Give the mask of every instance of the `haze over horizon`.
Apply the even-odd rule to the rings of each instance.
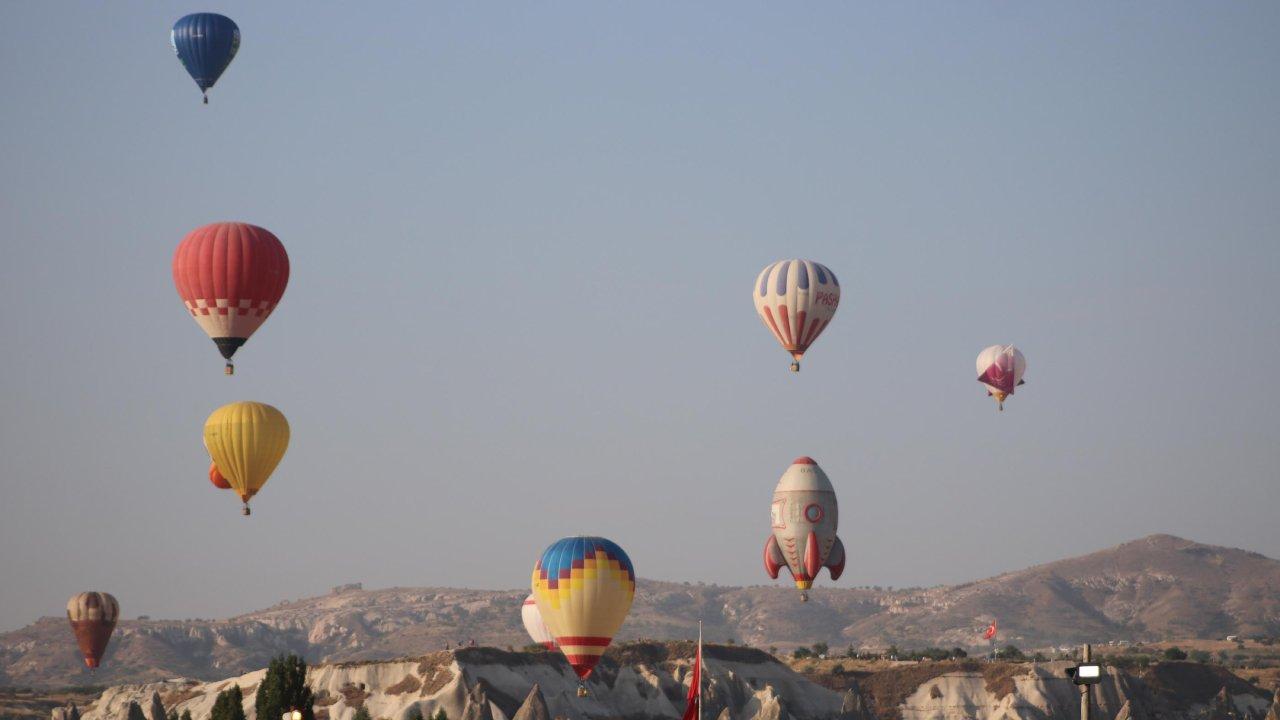
[[[351,582],[387,586],[524,587],[537,553],[562,535],[602,533],[626,548],[642,578],[740,585],[768,583],[760,562],[773,486],[794,456],[812,455],[834,482],[849,565],[837,586],[951,584],[1089,552],[1158,532],[1280,557],[1277,358],[1280,354],[1280,84],[1280,5],[877,7],[659,6],[459,7],[390,2],[367,14],[332,4],[181,3],[0,4],[0,96],[1,333],[7,340],[0,441],[0,631],[59,613],[72,592],[99,588],[119,597],[124,617],[226,617]],[[173,248],[191,228],[225,218],[263,225],[289,250],[293,275],[279,309],[237,356],[237,375],[224,378],[216,349],[186,316],[169,277]],[[212,409],[241,398],[276,404],[292,424],[291,448],[249,516],[208,484],[200,430]],[[762,266],[785,257],[811,257],[834,269],[843,287],[840,311],[794,376],[746,293]],[[167,43],[173,21],[198,9],[227,13],[244,33],[240,52],[204,105]],[[985,345],[1013,341],[1027,354],[1027,383],[999,414],[974,379],[973,359]]]

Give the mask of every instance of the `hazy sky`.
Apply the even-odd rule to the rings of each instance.
[[[604,534],[625,547],[642,577],[738,584],[768,582],[761,565],[772,487],[795,455],[813,455],[836,484],[850,563],[839,585],[927,585],[974,579],[1160,532],[1280,555],[1280,389],[1280,81],[1280,3],[700,3],[379,3],[375,12],[337,3],[72,3],[0,2],[0,334],[5,344],[0,427],[0,630],[61,613],[68,594],[87,588],[115,592],[127,616],[217,617],[321,592],[338,583],[521,588],[542,548],[564,534]],[[238,355],[238,375],[224,378],[218,352],[186,314],[169,277],[173,247],[195,226],[234,218],[271,228],[289,250],[293,275],[279,310]],[[276,404],[293,425],[291,449],[247,517],[209,482],[200,429],[213,408],[243,398]],[[827,263],[842,279],[842,308],[797,374],[754,312],[748,289],[764,264],[797,255]],[[206,105],[168,46],[169,26],[186,11],[224,11],[242,27],[242,49]],[[973,378],[976,353],[996,342],[1016,342],[1028,356],[1027,384],[1000,415]]]

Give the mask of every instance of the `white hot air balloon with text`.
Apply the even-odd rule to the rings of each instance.
[[[763,323],[793,359],[790,370],[798,372],[800,368],[800,359],[831,321],[839,305],[841,290],[835,275],[830,269],[819,263],[800,258],[773,262],[759,274],[753,287],[753,301]]]

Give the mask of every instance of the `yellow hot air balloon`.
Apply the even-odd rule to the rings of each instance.
[[[262,403],[244,401],[228,404],[214,411],[207,420],[204,429],[204,441],[216,466],[244,504],[243,515],[250,515],[248,500],[260,491],[285,454],[290,438],[290,428],[283,414],[276,408]]]
[[[543,620],[569,663],[583,682],[588,678],[628,614],[635,593],[635,574],[631,561],[621,547],[606,538],[579,536],[561,539],[547,548],[534,566],[531,581],[533,595]],[[585,684],[579,684],[578,696],[586,696]]]

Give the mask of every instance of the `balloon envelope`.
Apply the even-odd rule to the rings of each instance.
[[[87,666],[92,669],[98,667],[103,656],[119,616],[119,606],[115,598],[107,593],[91,591],[79,593],[71,597],[67,604],[67,615],[78,645]]]
[[[228,17],[214,13],[195,13],[180,18],[171,29],[171,45],[181,62],[203,93],[207,92],[216,82],[234,58],[240,46],[240,32],[238,26]]]
[[[833,580],[838,579],[843,571],[846,560],[844,547],[837,535],[838,523],[838,506],[835,491],[828,477],[813,459],[806,456],[797,458],[784,473],[776,486],[771,504],[771,521],[772,533],[766,540],[764,560],[766,570],[771,577],[776,578],[780,569],[787,567],[803,597],[823,567],[827,567]]]
[[[290,438],[290,428],[284,416],[278,409],[262,403],[245,401],[228,404],[214,411],[207,420],[204,429],[204,439],[214,463],[228,483],[246,505],[251,497],[260,491],[285,454]]]
[[[837,310],[840,298],[840,287],[835,275],[824,265],[809,260],[792,259],[778,261],[768,266],[759,274],[753,287],[753,301],[762,321],[782,346],[794,359],[792,370],[799,370],[799,360],[830,322]]]
[[[579,677],[585,679],[589,676],[628,614],[635,592],[634,568],[626,553],[616,544],[606,538],[580,536],[561,539],[547,548],[536,563],[532,575],[532,591],[542,618],[564,655]]]
[[[542,646],[549,650],[556,650],[556,645],[554,639],[542,619],[533,594],[529,594],[523,602],[522,609],[522,622],[527,632],[534,643]]]
[[[194,229],[177,245],[172,264],[172,274],[177,291],[191,316],[215,343],[228,363],[236,351],[268,318],[282,297],[289,279],[289,260],[283,245],[274,234],[258,226],[235,222],[220,222]]]
[[[995,397],[1001,408],[1006,396],[1014,394],[1016,387],[1024,383],[1023,378],[1026,368],[1026,360],[1019,349],[1011,345],[990,345],[980,353],[976,361],[978,379],[987,389],[989,394]]]
[[[217,467],[216,463],[211,462],[209,470],[209,478],[214,487],[221,489],[231,489],[231,485],[227,481],[225,477],[221,474]]]

